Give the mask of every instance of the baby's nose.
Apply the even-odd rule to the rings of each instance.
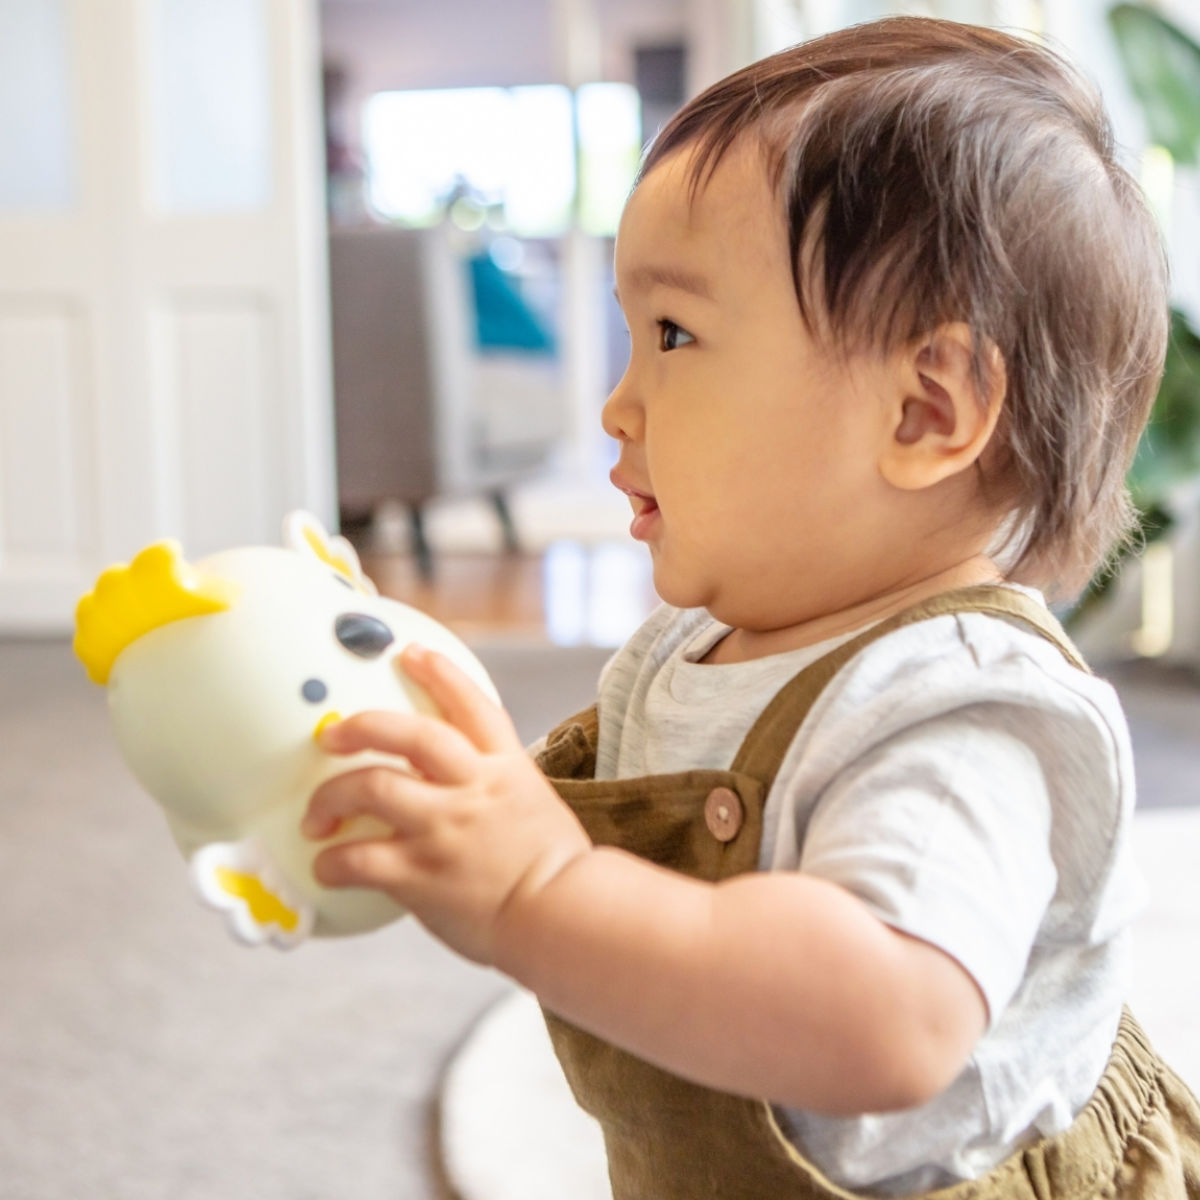
[[[636,441],[640,435],[641,419],[640,406],[635,399],[633,382],[631,378],[631,369],[627,368],[626,372],[608,397],[602,409],[601,418],[602,427],[609,436],[619,441],[630,440]]]

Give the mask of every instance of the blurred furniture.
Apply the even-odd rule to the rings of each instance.
[[[378,503],[396,499],[409,507],[415,555],[424,574],[431,572],[432,558],[423,523],[423,505],[437,497],[476,494],[491,497],[509,550],[518,543],[505,495],[507,488],[541,469],[561,436],[564,421],[560,362],[549,340],[517,346],[480,345],[481,322],[473,280],[480,274],[454,246],[450,230],[365,226],[335,229],[330,232],[330,275],[339,504],[344,529],[352,530],[368,521]]]

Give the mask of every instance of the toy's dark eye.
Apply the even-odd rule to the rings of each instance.
[[[301,690],[303,698],[310,703],[321,703],[328,696],[328,689],[325,683],[320,679],[310,678],[303,684]]]
[[[335,636],[341,645],[356,656],[366,659],[379,657],[395,640],[393,633],[384,622],[375,617],[359,613],[348,613],[337,616],[335,624]]]

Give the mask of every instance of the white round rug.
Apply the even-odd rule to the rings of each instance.
[[[521,989],[495,1004],[475,1027],[454,1059],[445,1077],[441,1099],[440,1134],[443,1174],[461,1200],[611,1200],[602,1137],[597,1123],[577,1106],[557,1063],[540,1010],[533,995]]]
[[[601,1136],[597,1124],[578,1108],[557,1065],[538,1006],[530,994],[518,990],[487,1012],[457,1053],[446,1075],[441,1098],[441,1150],[445,1175],[460,1200],[611,1200]],[[1195,997],[1200,988],[1200,807],[1139,811],[1134,824],[1134,850],[1150,886],[1151,899],[1135,930],[1137,973],[1129,1003],[1158,1050],[1191,1087],[1200,1094],[1200,1023],[1195,1014]]]

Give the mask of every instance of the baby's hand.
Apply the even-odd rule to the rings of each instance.
[[[313,867],[318,881],[328,887],[362,886],[381,890],[414,913],[429,930],[460,953],[481,964],[494,964],[504,933],[518,938],[522,906],[569,864],[592,848],[579,822],[526,753],[508,716],[445,656],[411,646],[401,656],[404,670],[428,692],[446,719],[406,713],[363,712],[325,729],[318,740],[323,751],[342,756],[369,749],[406,758],[418,775],[385,766],[369,766],[328,780],[314,794],[301,828],[314,840],[330,837],[342,821],[360,815],[372,815],[394,828],[392,838],[349,841],[322,851]]]

